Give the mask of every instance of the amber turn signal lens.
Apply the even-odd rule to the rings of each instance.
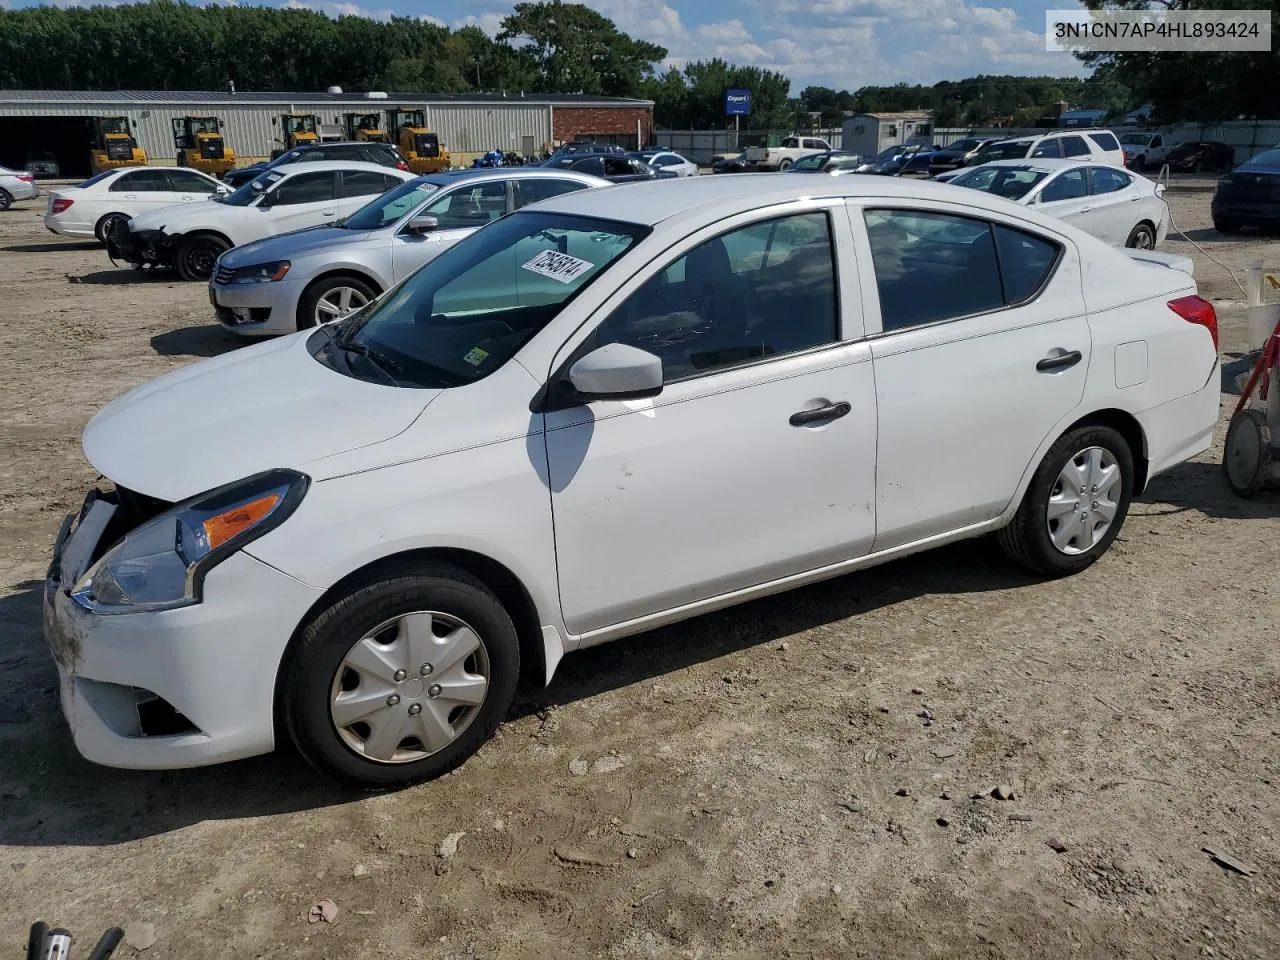
[[[281,495],[272,493],[226,511],[203,521],[203,527],[210,550],[215,549],[256,524],[270,513],[281,502]]]

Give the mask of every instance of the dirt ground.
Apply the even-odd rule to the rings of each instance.
[[[78,758],[58,710],[53,666],[40,636],[39,590],[56,527],[95,479],[78,446],[86,420],[114,395],[168,370],[238,346],[212,323],[203,286],[114,269],[101,248],[47,235],[37,201],[0,216],[0,956],[19,956],[34,918],[68,926],[84,941],[112,924],[132,924],[124,958],[155,937],[146,958],[773,958],[1280,957],[1280,493],[1238,501],[1219,476],[1220,447],[1154,481],[1107,558],[1073,580],[1040,583],[1010,568],[986,541],[958,545],[567,658],[550,688],[519,703],[497,738],[462,769],[438,782],[391,794],[353,797],[322,784],[290,753],[205,770],[145,774],[96,768]],[[1280,241],[1216,235],[1208,224],[1208,192],[1171,195],[1180,227],[1237,270],[1257,257],[1280,269]],[[1239,299],[1229,277],[1183,240],[1171,239],[1164,249],[1192,253],[1206,295]],[[1241,366],[1245,327],[1240,309],[1223,302],[1225,385]],[[1202,847],[1217,847],[1254,866],[1250,877],[1215,864]],[[307,923],[308,908],[325,897],[340,909],[333,923]]]

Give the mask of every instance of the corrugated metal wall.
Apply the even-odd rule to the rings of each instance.
[[[367,100],[354,100],[349,103],[332,102],[322,105],[257,103],[240,105],[176,104],[149,106],[105,102],[72,104],[42,103],[0,104],[0,116],[93,116],[126,115],[135,123],[135,135],[154,163],[173,163],[176,156],[170,120],[187,115],[216,115],[222,119],[225,139],[242,163],[267,158],[273,148],[280,148],[278,116],[288,111],[314,112],[324,124],[332,124],[346,112],[360,112],[400,105],[388,101],[372,104]],[[532,137],[535,150],[551,139],[551,107],[545,104],[518,103],[426,104],[427,122],[450,151],[458,153],[482,152],[495,148],[522,150],[526,137]]]
[[[545,104],[509,103],[428,105],[427,122],[450,152],[454,153],[487,151],[496,148],[521,151],[524,137],[533,137],[534,150],[541,150],[543,144],[551,140],[551,108]]]

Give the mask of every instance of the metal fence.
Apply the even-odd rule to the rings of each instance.
[[[1234,148],[1237,166],[1264,150],[1280,147],[1280,121],[1229,121],[1218,124],[1181,124],[1157,128],[1121,125],[1108,127],[1119,136],[1132,132],[1162,132],[1172,145],[1197,141],[1220,141]],[[842,146],[842,131],[838,128],[808,131],[743,131],[739,134],[733,130],[654,130],[654,137],[657,145],[681,154],[701,165],[711,164],[716,156],[737,153],[741,146],[763,142],[765,138],[796,135],[821,137],[837,150]],[[1005,139],[1064,131],[1068,129],[1085,130],[1089,128],[934,128],[932,142],[941,148],[967,137],[988,137]]]

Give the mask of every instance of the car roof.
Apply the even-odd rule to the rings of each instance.
[[[288,164],[262,171],[255,179],[271,174],[290,177],[306,171],[319,172],[335,170],[349,170],[372,171],[399,176],[403,179],[412,179],[412,175],[408,175],[396,168],[366,161],[350,160],[323,160],[308,162],[304,164]]]
[[[433,184],[440,187],[446,187],[465,181],[554,178],[561,179],[568,177],[585,182],[606,182],[597,177],[567,168],[511,167],[500,168],[470,168],[422,175],[416,178],[418,182]]]
[[[682,213],[715,212],[726,215],[797,200],[824,197],[857,199],[870,198],[894,201],[927,200],[955,203],[956,189],[944,183],[860,174],[851,174],[841,177],[767,177],[754,174],[728,174],[719,176],[655,180],[617,186],[608,190],[568,193],[540,202],[538,210],[653,226]]]
[[[361,146],[386,147],[392,147],[395,145],[373,141],[329,141],[320,143],[309,143],[299,144],[285,152],[292,152],[293,150],[306,151],[334,147]]]

